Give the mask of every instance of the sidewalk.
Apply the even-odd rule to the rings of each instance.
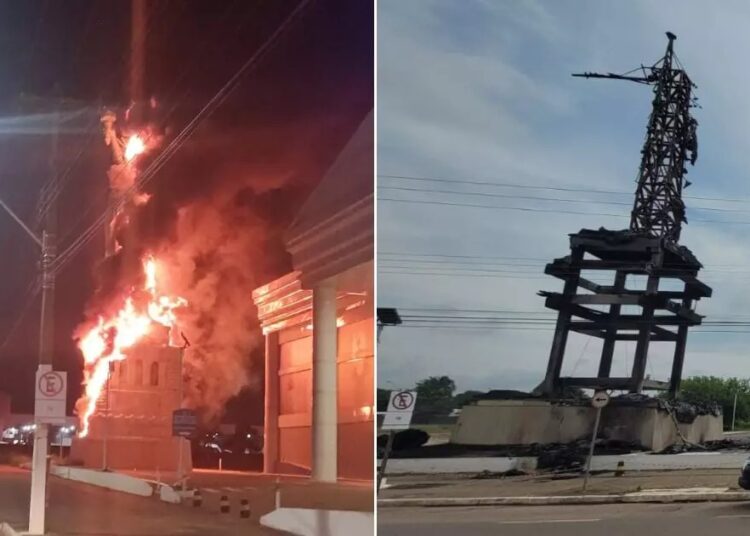
[[[738,488],[737,481],[739,470],[700,470],[635,472],[619,477],[608,474],[591,476],[586,493],[582,491],[583,477],[575,475],[555,476],[547,474],[494,478],[473,478],[445,475],[424,475],[387,477],[387,488],[382,490],[378,498],[379,506],[459,505],[463,506],[489,504],[569,504],[619,502],[665,502],[719,500],[750,500],[750,494]]]

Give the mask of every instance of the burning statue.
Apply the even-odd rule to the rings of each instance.
[[[110,197],[106,236],[105,261],[113,256],[139,255],[140,273],[135,275],[118,273],[115,277],[125,282],[99,300],[97,315],[78,327],[75,337],[84,361],[84,394],[75,405],[80,421],[79,440],[71,455],[81,457],[85,465],[118,468],[167,469],[176,467],[178,450],[183,448],[171,434],[171,413],[182,405],[182,347],[178,313],[189,305],[186,299],[163,292],[160,287],[167,275],[154,255],[134,247],[124,252],[121,237],[127,234],[132,208],[148,202],[149,197],[138,190],[137,159],[159,141],[148,129],[121,134],[116,130],[116,115],[108,110],[101,118],[105,143],[112,151],[112,164],[108,170]]]

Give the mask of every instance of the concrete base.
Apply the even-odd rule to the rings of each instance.
[[[374,516],[372,512],[363,512],[328,510],[296,508],[279,508],[259,518],[260,524],[269,528],[300,536],[317,536],[321,535],[332,536],[343,536],[371,534],[375,531]]]
[[[107,464],[109,469],[116,470],[157,471],[176,472],[178,468],[180,441],[183,441],[183,471],[188,474],[192,469],[192,464],[189,441],[174,436],[164,438],[110,438],[107,443]],[[103,440],[91,438],[76,438],[71,445],[70,460],[73,465],[81,465],[86,468],[101,469],[103,465]]]
[[[130,476],[112,472],[105,472],[79,468],[53,466],[51,469],[52,474],[59,477],[122,492],[146,497],[150,497],[153,493],[153,489],[151,485],[144,480]]]
[[[596,410],[589,405],[559,402],[537,399],[522,400],[481,400],[474,405],[464,406],[451,438],[451,443],[469,445],[528,445],[536,443],[566,443],[590,437],[594,422]],[[612,403],[603,410],[599,437],[637,443],[647,450],[660,450],[680,441],[675,425],[668,412],[655,403],[639,404],[619,404],[614,398]],[[722,439],[723,421],[721,416],[700,415],[691,423],[679,423],[679,431],[689,442],[699,442]]]

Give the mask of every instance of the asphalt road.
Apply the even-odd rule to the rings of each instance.
[[[713,534],[724,536],[747,535],[750,524],[750,503],[695,503],[689,504],[576,505],[533,507],[421,508],[383,508],[378,510],[378,536],[453,536],[457,534],[472,536],[493,536],[499,534],[506,536],[629,536],[637,534],[658,534],[662,536],[702,536]]]
[[[213,535],[219,536],[240,535],[274,535],[280,533],[260,527],[257,523],[257,517],[250,519],[241,519],[236,509],[229,514],[221,514],[209,509],[189,509],[179,505],[171,505],[160,501],[156,498],[143,498],[52,477],[49,488],[48,531],[59,536],[83,535],[91,536]],[[7,466],[0,466],[0,521],[5,521],[18,530],[25,530],[28,523],[28,506],[30,486],[30,472]]]

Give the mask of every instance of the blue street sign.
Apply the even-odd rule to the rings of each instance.
[[[172,427],[172,436],[190,437],[193,436],[197,428],[198,420],[196,413],[192,410],[188,409],[178,409],[173,412]]]

